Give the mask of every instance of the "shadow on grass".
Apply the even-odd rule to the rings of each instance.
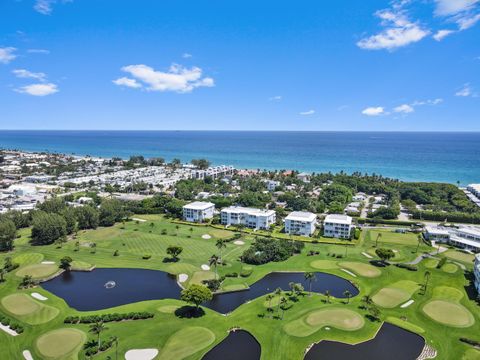
[[[161,261],[164,263],[175,263],[179,261],[179,259],[177,258],[172,258],[166,257]]]
[[[201,308],[197,308],[193,306],[189,306],[187,305],[179,308],[175,310],[175,315],[180,318],[197,318],[201,317],[205,315],[205,311]]]

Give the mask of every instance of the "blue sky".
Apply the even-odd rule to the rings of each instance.
[[[0,5],[0,129],[95,129],[294,130],[361,130],[480,131],[480,0],[317,1],[221,0],[134,1],[92,0],[1,0]]]

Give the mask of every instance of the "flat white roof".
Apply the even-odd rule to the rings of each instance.
[[[334,223],[351,225],[352,223],[352,217],[348,216],[349,215],[334,214],[330,214],[326,216],[324,222],[329,223]]]
[[[450,241],[452,241],[460,243],[474,247],[480,249],[480,242],[462,238],[457,236],[451,236]]]
[[[195,210],[205,210],[213,206],[215,206],[213,203],[209,202],[201,202],[197,201],[184,205],[183,208],[185,208]]]
[[[295,212],[291,212],[286,218],[286,220],[303,221],[311,222],[316,220],[315,219],[317,218],[316,214],[310,212],[294,211]]]
[[[275,210],[270,210],[253,208],[234,206],[233,206],[222,209],[222,212],[235,213],[245,213],[249,215],[260,216],[270,216],[275,214]]]
[[[466,234],[477,237],[480,237],[480,229],[469,227],[461,227],[455,230],[459,233],[461,233]]]
[[[450,233],[446,230],[445,229],[432,226],[426,226],[425,229],[428,233],[438,235],[449,235]]]
[[[470,184],[466,187],[469,188],[471,188],[477,191],[480,191],[480,184]]]

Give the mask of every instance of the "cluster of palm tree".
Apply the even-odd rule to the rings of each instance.
[[[96,343],[94,342],[90,342],[86,344],[86,348],[90,348],[97,347],[98,351],[101,351],[101,338],[100,336],[103,331],[108,330],[103,321],[99,321],[90,325],[89,333],[90,332],[96,335],[97,335],[97,339]],[[108,340],[109,343],[115,345],[115,360],[118,360],[118,346],[119,338],[116,336],[111,336]],[[109,357],[108,355],[107,359],[111,359],[110,355]]]
[[[380,311],[373,301],[372,297],[369,295],[365,295],[362,299],[362,303],[364,304],[364,308],[368,311],[371,317],[372,318],[376,320],[377,319],[379,319],[380,313]]]
[[[218,249],[220,254],[219,256],[215,254],[212,255],[209,260],[209,266],[212,267],[212,265],[215,269],[215,277],[217,280],[218,276],[218,268],[217,270],[218,265],[220,265],[224,264],[222,250],[226,248],[226,243],[228,243],[224,240],[221,239],[217,240],[215,245]]]

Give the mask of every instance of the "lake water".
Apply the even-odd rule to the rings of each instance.
[[[34,151],[47,151],[73,154],[111,157],[115,156],[127,158],[131,155],[143,155],[147,157],[164,157],[167,161],[177,157],[186,162],[194,158],[207,158],[214,164],[222,164],[233,165],[238,168],[287,169],[296,169],[309,172],[335,172],[344,171],[350,173],[356,171],[380,174],[409,181],[431,181],[455,183],[459,181],[464,184],[480,182],[480,133],[381,132],[303,132],[175,131],[0,131],[0,148],[13,148]]]
[[[225,339],[206,354],[201,360],[259,360],[261,356],[261,346],[253,336],[249,332],[242,330],[237,330],[229,333],[226,339]]]

